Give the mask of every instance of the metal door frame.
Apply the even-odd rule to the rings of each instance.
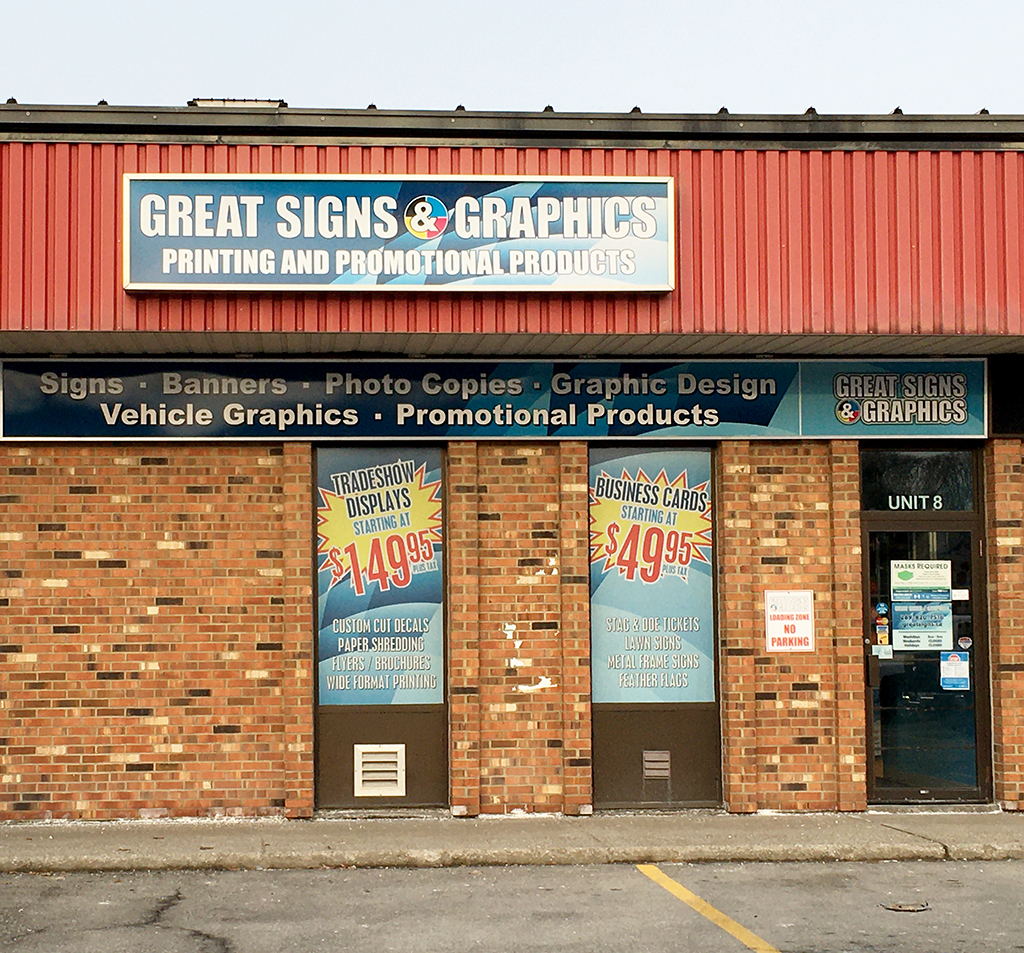
[[[876,796],[873,769],[874,712],[871,685],[871,666],[878,661],[870,654],[871,612],[864,612],[863,635],[865,654],[864,672],[866,727],[866,778],[868,803],[990,803],[993,795],[993,768],[990,653],[989,655],[986,557],[987,547],[982,459],[981,448],[959,446],[955,449],[971,449],[973,454],[974,511],[889,511],[873,510],[860,512],[862,547],[862,606],[870,606],[870,533],[875,532],[968,532],[971,536],[972,557],[971,568],[973,644],[975,655],[975,749],[977,788],[946,789],[937,797],[922,796],[918,788],[887,789],[884,799]],[[897,449],[952,449],[947,446],[903,446]]]
[[[312,443],[310,479],[312,493],[311,522],[312,533],[310,606],[313,623],[311,634],[313,729],[313,790],[315,810],[361,810],[447,807],[451,799],[450,704],[448,677],[449,641],[448,572],[448,500],[444,495],[442,616],[443,624],[442,653],[442,703],[432,704],[322,706],[317,662],[318,574],[317,546],[318,455],[325,450],[362,449],[372,446],[409,447],[408,442],[397,441]],[[354,768],[350,747],[354,739],[337,728],[343,724],[366,727],[361,737],[366,741],[384,740],[388,743],[420,742],[420,746],[407,749],[407,771],[428,778],[426,787],[436,789],[437,796],[420,796],[420,782],[414,780],[404,795],[358,798],[344,794],[340,802],[332,804],[330,790],[351,790]],[[442,493],[446,494],[449,484],[447,443],[428,442],[417,446],[440,450]],[[332,730],[338,731],[346,744],[341,753],[329,761],[328,736]],[[442,774],[444,791],[441,796]]]
[[[670,811],[722,807],[724,795],[724,764],[722,676],[719,607],[719,549],[722,538],[718,497],[721,482],[717,470],[719,458],[718,444],[678,442],[655,443],[640,440],[633,442],[615,442],[589,441],[587,450],[588,486],[591,451],[596,449],[705,451],[709,454],[712,494],[713,558],[711,567],[713,636],[712,650],[715,700],[710,702],[641,703],[635,702],[591,702],[592,788],[595,809],[660,810]],[[665,734],[684,737],[687,725],[695,720],[707,726],[706,737],[709,743],[708,764],[714,766],[707,779],[712,790],[707,797],[673,800],[670,778],[666,783],[652,781],[649,792],[646,782],[641,780],[641,799],[606,796],[601,798],[601,788],[614,787],[602,781],[614,759],[615,746],[607,736],[613,732],[617,733],[620,744],[632,743],[638,752],[648,743],[657,748],[663,747]],[[598,749],[600,735],[606,736],[608,755]],[[591,599],[588,561],[588,626]]]

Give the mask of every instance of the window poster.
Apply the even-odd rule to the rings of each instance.
[[[949,652],[940,652],[940,685],[943,690],[954,691],[970,691],[970,659],[968,651],[951,651]]]
[[[893,602],[893,646],[896,651],[919,651],[953,650],[953,619],[951,602],[913,603],[897,603]]]
[[[443,607],[441,450],[432,448],[405,447],[321,448],[317,460],[318,497],[316,554],[318,582],[318,680],[320,705],[442,704],[443,700]]]
[[[909,602],[951,602],[952,565],[951,560],[890,560],[891,593],[892,601]]]
[[[953,650],[953,622],[950,560],[892,560],[890,564],[891,594],[893,616],[892,628],[894,649],[898,651],[932,650]]]
[[[593,702],[600,703],[712,702],[715,698],[714,667],[712,499],[710,450],[620,449],[591,450],[589,475],[592,659]]]

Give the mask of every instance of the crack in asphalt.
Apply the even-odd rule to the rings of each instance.
[[[0,945],[5,946],[16,944],[29,937],[43,934],[47,932],[48,927],[43,927],[38,929],[31,929],[19,934],[15,934],[5,938],[0,938]]]
[[[179,904],[183,900],[181,890],[177,889],[174,893],[157,901],[154,906],[152,911],[149,915],[132,926],[162,926],[160,922],[164,915],[171,909]]]
[[[198,941],[202,944],[200,948],[201,953],[233,953],[233,946],[227,938],[211,934],[196,930],[185,930],[191,938]]]
[[[182,891],[179,887],[174,892],[153,901],[143,916],[133,920],[120,920],[116,918],[112,921],[96,927],[79,927],[78,933],[102,933],[107,931],[130,930],[151,928],[160,931],[180,931],[193,942],[198,953],[234,953],[235,948],[232,942],[226,937],[189,927],[166,922],[167,915],[186,900]],[[51,927],[44,926],[39,928],[27,929],[4,936],[0,934],[0,949],[15,947],[29,939],[53,932]],[[43,898],[53,894],[53,889],[43,892]]]
[[[233,945],[227,938],[195,929],[162,922],[167,913],[182,903],[184,898],[180,888],[173,893],[156,901],[150,913],[142,920],[127,926],[140,927],[155,927],[160,930],[176,930],[184,933],[197,942],[200,953],[233,953]]]

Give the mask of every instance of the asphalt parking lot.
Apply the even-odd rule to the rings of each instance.
[[[0,948],[26,953],[301,953],[330,950],[352,953],[425,953],[579,951],[589,953],[703,953],[756,950],[766,953],[881,953],[989,953],[1024,950],[1024,862],[903,861],[872,863],[764,863],[344,869],[298,870],[90,872],[0,875]]]

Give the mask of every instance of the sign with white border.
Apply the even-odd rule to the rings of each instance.
[[[814,621],[814,593],[810,590],[766,590],[764,594],[766,649],[767,653],[800,652],[813,652],[815,648]]]
[[[441,291],[662,292],[674,289],[674,180],[670,177],[448,176],[126,173],[123,177],[123,286],[130,291]]]
[[[970,691],[970,657],[968,651],[942,651],[940,655],[940,687],[947,691]]]

